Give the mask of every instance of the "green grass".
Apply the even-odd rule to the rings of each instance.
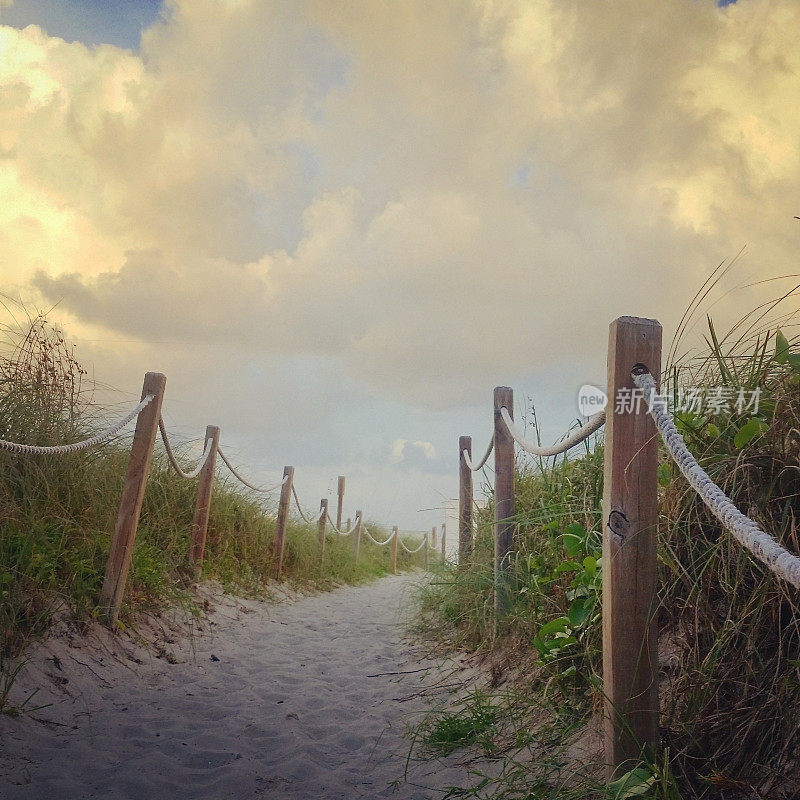
[[[474,554],[460,569],[445,564],[422,592],[418,629],[434,644],[477,651],[492,665],[492,681],[487,702],[502,709],[492,733],[502,764],[501,773],[476,790],[453,789],[452,797],[533,798],[602,798],[635,796],[721,800],[800,797],[800,592],[776,579],[722,529],[662,450],[660,458],[659,577],[658,615],[661,653],[661,750],[657,760],[641,763],[624,784],[604,785],[599,761],[577,763],[570,748],[581,733],[596,727],[602,700],[600,533],[603,463],[602,441],[580,454],[548,461],[518,460],[515,479],[517,506],[510,612],[500,620],[493,619],[492,502],[478,515]],[[673,358],[666,373],[666,390],[677,392],[679,386],[760,388],[762,395],[758,413],[681,414],[676,419],[691,451],[734,502],[795,554],[800,551],[800,348],[779,334],[758,330],[756,315],[749,315],[725,337],[719,337],[709,319],[708,352],[688,358]],[[443,708],[423,724],[420,732],[453,728],[452,715],[469,719],[462,709]]]
[[[27,642],[46,631],[55,611],[62,610],[79,620],[98,615],[98,600],[128,459],[129,439],[124,437],[100,447],[63,456],[26,456],[0,451],[0,673],[12,677]],[[101,414],[90,403],[84,373],[59,331],[38,316],[20,331],[7,329],[0,345],[0,439],[47,446],[81,439],[103,427]],[[178,478],[157,446],[144,500],[121,617],[122,625],[131,624],[137,612],[155,613],[167,605],[181,603],[192,606],[191,584],[197,579],[189,560],[189,538],[198,482]],[[265,502],[230,479],[218,477],[214,483],[202,577],[220,581],[227,589],[254,596],[267,596],[274,569],[272,546],[275,530],[274,500]],[[389,570],[389,547],[378,548],[362,538],[358,563],[354,559],[352,538],[329,534],[321,561],[316,528],[293,520],[288,525],[282,579],[300,589],[323,590],[345,583],[357,583],[385,575]],[[398,553],[398,569],[418,567],[422,558],[411,557]],[[369,530],[385,539],[388,532],[372,521]]]

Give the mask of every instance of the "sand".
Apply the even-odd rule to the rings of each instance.
[[[345,587],[321,595],[289,597],[276,605],[211,595],[207,614],[189,638],[182,627],[161,621],[133,635],[112,637],[97,624],[79,633],[65,620],[47,640],[31,650],[29,662],[13,691],[17,704],[36,686],[42,687],[30,704],[53,704],[15,719],[0,715],[0,797],[12,799],[133,798],[237,798],[394,798],[404,800],[440,797],[442,787],[470,783],[463,753],[436,762],[412,762],[404,776],[410,740],[404,735],[408,727],[430,708],[431,697],[444,697],[457,664],[419,660],[404,638],[404,608],[411,608],[412,583],[420,577],[392,576],[363,587]]]

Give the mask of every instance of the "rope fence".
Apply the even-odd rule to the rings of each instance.
[[[733,536],[742,545],[779,577],[800,589],[800,558],[792,554],[748,517],[741,513],[727,495],[716,485],[691,454],[666,408],[666,404],[655,400],[657,395],[655,380],[649,372],[634,372],[632,378],[637,387],[642,390],[651,415],[670,455],[684,476],[713,514]]]
[[[147,394],[136,407],[118,422],[101,432],[85,440],[65,445],[47,446],[36,446],[12,442],[5,440],[0,440],[0,448],[16,454],[33,455],[63,455],[93,447],[110,440],[124,428],[146,408],[154,400],[154,395]]]
[[[495,620],[507,612],[510,600],[509,585],[516,525],[514,487],[515,447],[540,459],[562,455],[604,427],[604,454],[602,584],[604,735],[607,775],[611,779],[621,765],[639,758],[643,746],[657,748],[659,719],[657,630],[653,612],[657,601],[656,535],[658,523],[658,437],[688,483],[731,536],[780,579],[800,589],[800,556],[789,551],[740,510],[696,461],[676,427],[663,396],[659,396],[656,376],[661,374],[661,326],[656,320],[622,316],[610,324],[607,391],[610,408],[594,415],[554,445],[544,446],[528,441],[513,419],[513,391],[506,386],[494,389],[494,432],[484,456],[476,463],[472,461],[472,439],[466,435],[459,438],[458,565],[468,564],[473,546],[473,472],[482,469],[494,452]],[[642,409],[625,407],[615,399],[640,390],[646,403]]]
[[[112,439],[125,427],[136,420],[128,465],[99,600],[101,614],[112,626],[117,622],[125,591],[142,504],[156,439],[160,432],[169,465],[182,480],[198,480],[197,496],[190,537],[189,559],[197,569],[203,560],[217,454],[236,480],[253,492],[268,495],[280,489],[273,546],[274,550],[275,578],[281,574],[290,499],[293,497],[299,515],[305,523],[317,526],[320,556],[324,557],[326,527],[329,522],[335,535],[353,537],[355,559],[358,561],[361,533],[377,547],[391,546],[391,571],[396,573],[398,541],[406,549],[396,527],[387,539],[379,542],[363,524],[363,513],[358,509],[353,524],[343,529],[341,522],[345,485],[344,475],[338,478],[337,523],[333,522],[328,510],[328,498],[321,499],[319,515],[310,517],[305,513],[294,485],[294,467],[285,466],[282,480],[274,486],[259,486],[243,477],[220,448],[220,428],[207,425],[202,453],[192,467],[183,468],[177,458],[161,412],[167,377],[160,373],[149,372],[145,375],[141,400],[129,413],[99,433],[84,440],[61,445],[39,446],[0,439],[0,449],[21,456],[54,456],[68,454],[97,446]],[[422,546],[410,552],[417,553]]]

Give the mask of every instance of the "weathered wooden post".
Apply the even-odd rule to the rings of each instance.
[[[513,544],[515,506],[514,495],[514,441],[500,413],[500,408],[505,407],[513,420],[513,390],[508,387],[497,387],[494,391],[494,443],[495,477],[495,610],[498,617],[507,610],[509,603],[508,574],[509,574]]]
[[[657,482],[658,436],[645,402],[632,381],[631,373],[637,365],[646,367],[658,383],[661,367],[661,326],[657,321],[624,316],[611,323],[608,358],[608,403],[605,427],[602,578],[603,677],[605,701],[604,737],[607,774],[610,778],[629,770],[644,748],[658,745],[658,689],[656,605],[656,539],[658,515]]]
[[[346,530],[349,530],[351,527],[351,523],[352,521],[350,517],[348,517],[346,523]]]
[[[294,466],[285,466],[284,471],[284,481],[281,488],[276,524],[276,529],[274,546],[275,578],[279,577],[281,572],[285,545],[286,526],[293,482]]]
[[[207,426],[205,442],[211,441],[205,462],[199,474],[198,490],[195,511],[191,533],[190,560],[194,565],[199,565],[203,561],[206,539],[216,458],[220,434],[220,429],[216,426]]]
[[[424,566],[427,571],[429,568],[429,556],[430,544],[429,535],[426,533],[424,537],[424,544],[423,548],[424,554]]]
[[[166,379],[162,373],[147,372],[144,379],[141,400],[151,393],[155,397],[138,415],[129,461],[99,601],[102,616],[112,625],[117,622],[127,579],[149,470],[160,417]]]
[[[398,526],[393,526],[392,533],[393,537],[391,543],[391,570],[392,574],[396,574],[397,570],[398,537],[399,538]]]
[[[356,510],[356,519],[355,528],[353,532],[354,542],[354,553],[355,561],[358,562],[360,545],[362,518],[362,510]]]
[[[459,521],[458,534],[459,538],[458,551],[458,558],[459,566],[466,565],[472,549],[472,515],[473,493],[473,474],[464,457],[465,451],[470,460],[472,454],[471,437],[462,435],[459,439]]]
[[[343,500],[345,491],[345,476],[338,476],[338,485],[337,489],[338,499],[337,506],[336,525],[337,529],[341,530],[342,524]],[[348,521],[348,528],[350,527],[349,520]]]
[[[433,526],[432,529],[432,547],[436,549],[437,543],[437,526]]]
[[[442,523],[441,546],[441,559],[444,563],[446,559],[446,523]]]
[[[322,498],[320,502],[320,516],[318,520],[318,539],[320,550],[320,561],[324,561],[325,536],[328,508],[328,502],[327,498]]]

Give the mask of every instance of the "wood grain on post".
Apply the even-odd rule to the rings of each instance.
[[[392,574],[396,574],[397,570],[398,537],[399,538],[398,526],[394,526],[392,530],[393,537],[391,543],[391,570]]]
[[[513,420],[513,390],[508,387],[497,387],[494,391],[494,450],[495,472],[495,612],[501,616],[509,606],[508,576],[513,545],[515,505],[514,494],[514,441],[501,416],[500,409],[504,406]]]
[[[318,522],[318,539],[320,550],[320,560],[324,560],[325,538],[328,508],[328,502],[327,498],[322,498],[320,502],[320,516]]]
[[[279,577],[282,570],[282,565],[285,546],[286,526],[292,490],[294,470],[294,466],[285,466],[284,471],[284,476],[285,480],[281,488],[276,524],[276,531],[274,545],[275,576]]]
[[[466,565],[472,550],[472,515],[473,493],[473,474],[464,457],[464,450],[470,459],[472,454],[471,437],[462,435],[459,439],[459,497],[458,558],[459,566]]]
[[[337,505],[336,526],[341,531],[342,525],[343,500],[345,492],[345,476],[339,476],[337,490],[338,498]],[[349,521],[348,523],[348,529],[349,527]]]
[[[198,489],[195,512],[191,532],[190,561],[197,566],[203,561],[206,539],[216,458],[220,434],[219,426],[207,426],[205,441],[211,440],[210,446],[205,463],[199,474]]]
[[[608,364],[608,402],[605,428],[602,581],[603,680],[605,699],[604,737],[607,774],[612,777],[627,770],[640,755],[642,746],[656,747],[658,740],[657,627],[655,617],[657,566],[656,561],[656,537],[658,516],[657,483],[658,440],[654,423],[643,399],[637,404],[631,372],[636,365],[645,365],[658,383],[661,367],[661,327],[658,321],[622,316],[610,325]],[[623,408],[626,395],[632,402]]]
[[[129,461],[99,601],[102,616],[112,625],[117,622],[127,579],[149,470],[160,417],[166,379],[162,373],[147,372],[143,381],[142,400],[150,393],[155,397],[138,415]]]
[[[353,532],[354,542],[354,556],[357,563],[359,555],[362,520],[362,510],[356,510],[356,521],[355,528]]]

